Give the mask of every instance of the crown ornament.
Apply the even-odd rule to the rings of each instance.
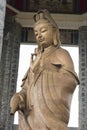
[[[47,21],[51,24],[54,26],[52,27],[58,28],[57,24],[56,23],[50,14],[47,9],[42,9],[44,10],[39,10],[33,17],[35,23],[39,21],[41,19],[43,19]]]

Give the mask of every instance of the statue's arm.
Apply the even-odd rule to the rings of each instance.
[[[64,49],[59,48],[61,49],[57,52],[57,56],[60,62],[61,62],[62,68],[71,73],[71,76],[72,74],[75,78],[77,82],[78,85],[80,82],[76,73],[74,67],[73,61],[68,51]]]
[[[23,110],[25,107],[26,96],[26,92],[25,89],[23,89],[19,92],[14,94],[11,99],[10,104],[11,109],[10,114],[12,115],[18,110]]]
[[[70,70],[74,70],[74,67],[72,59],[69,53],[67,53],[69,52],[64,49],[60,48],[56,50],[54,54],[53,52],[53,55],[51,57],[51,63],[59,67],[60,68],[65,67],[69,69]]]
[[[74,66],[73,61],[68,51],[64,49],[60,49],[57,56],[58,56],[58,58],[61,62],[63,66],[68,68],[69,69],[74,70]]]
[[[29,78],[28,74],[29,76],[28,72],[29,74],[29,70],[24,77],[22,81],[23,81],[21,86],[22,88],[20,92],[14,94],[11,99],[10,103],[10,107],[11,109],[10,114],[14,114],[16,111],[25,109],[26,107],[26,100],[27,90],[29,86]]]

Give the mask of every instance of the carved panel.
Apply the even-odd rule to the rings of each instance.
[[[84,26],[80,28],[79,31],[79,57],[80,55],[79,63],[80,71],[79,69],[80,75],[80,82],[79,97],[80,97],[79,100],[79,130],[87,130],[87,27],[85,26]]]

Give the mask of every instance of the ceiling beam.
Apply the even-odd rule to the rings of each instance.
[[[8,4],[6,4],[6,7],[9,9],[13,12],[17,14],[19,14],[21,12],[12,6]]]
[[[55,13],[57,14],[51,14],[57,24],[60,29],[77,29],[82,26],[87,26],[87,13],[81,14],[77,15],[79,14],[61,14]],[[16,13],[15,18],[16,21],[21,24],[22,27],[33,27],[34,21],[33,22],[33,17],[34,13],[28,12],[22,12],[18,10],[12,6],[8,4],[6,4],[6,7],[15,13]]]

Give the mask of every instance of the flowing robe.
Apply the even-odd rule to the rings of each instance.
[[[70,110],[70,106],[72,98],[73,93],[76,87],[76,86],[79,82],[78,78],[74,70],[74,68],[72,60],[68,52],[65,50],[61,48],[52,47],[52,46],[43,51],[41,55],[40,53],[33,62],[23,80],[22,89],[25,90],[26,99],[25,104],[26,102],[26,108],[24,112],[19,111],[19,130],[68,130],[67,123],[68,125]]]

